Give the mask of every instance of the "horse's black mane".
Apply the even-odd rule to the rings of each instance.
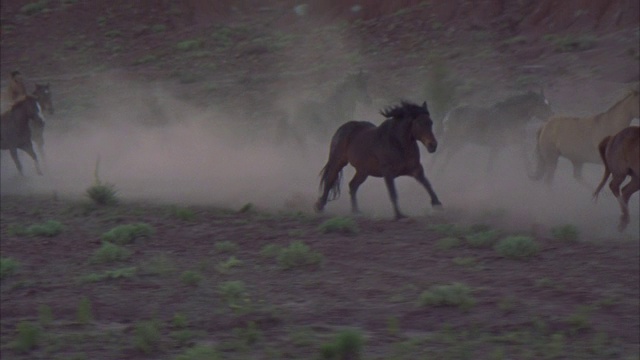
[[[387,118],[393,118],[397,119],[408,118],[414,118],[420,115],[425,114],[429,114],[429,110],[424,107],[411,102],[405,101],[401,101],[400,105],[392,106],[380,111],[380,113]]]

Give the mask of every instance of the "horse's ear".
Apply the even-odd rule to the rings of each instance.
[[[427,104],[425,100],[422,105],[425,110],[427,110]]]

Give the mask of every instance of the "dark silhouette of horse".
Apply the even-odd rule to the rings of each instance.
[[[574,178],[583,184],[582,177],[582,167],[584,163],[602,164],[601,159],[598,153],[598,145],[603,138],[614,134],[628,126],[633,119],[640,116],[640,98],[638,90],[633,90],[603,113],[585,118],[560,116],[551,118],[538,130],[536,151],[538,160],[536,172],[530,175],[531,180],[539,180],[545,177],[546,184],[551,185],[559,157],[562,156],[572,161]]]
[[[394,179],[404,175],[411,176],[424,186],[431,198],[431,205],[436,206],[442,205],[426,177],[420,161],[420,154],[417,141],[422,142],[430,153],[436,152],[437,142],[432,130],[433,124],[425,101],[422,106],[403,101],[400,105],[382,110],[381,114],[388,119],[378,126],[366,121],[350,121],[340,126],[332,137],[328,161],[322,170],[320,186],[322,193],[315,205],[317,211],[322,212],[328,200],[336,199],[340,193],[340,183],[343,169],[349,162],[357,171],[349,185],[352,210],[355,214],[359,212],[356,195],[359,186],[370,176],[384,178],[391,199],[396,220],[404,217],[397,206],[397,196]]]
[[[330,96],[323,101],[307,101],[300,104],[294,112],[293,120],[294,124],[287,125],[293,125],[300,129],[305,129],[306,133],[314,134],[320,140],[324,140],[327,136],[329,130],[340,124],[353,119],[357,103],[369,105],[373,102],[367,91],[367,86],[369,75],[360,70],[357,74],[350,74],[338,85]]]
[[[51,89],[50,88],[50,84],[39,84],[35,83],[35,89],[32,95],[37,99],[40,105],[42,110],[47,112],[48,114],[53,115],[54,111]],[[32,139],[36,144],[38,153],[42,159],[44,163],[46,169],[46,159],[44,149],[44,140],[43,127],[41,127],[36,124],[31,123]]]
[[[600,191],[608,179],[611,174],[612,177],[609,187],[619,202],[622,213],[618,227],[618,231],[623,231],[627,226],[629,222],[629,214],[628,203],[631,196],[640,189],[640,127],[636,126],[631,126],[625,128],[614,135],[605,137],[599,144],[598,148],[601,159],[605,166],[604,175],[593,195],[596,200]],[[632,179],[625,185],[620,193],[620,187],[628,175]]]
[[[522,158],[526,161],[527,153],[525,145],[527,123],[534,117],[541,119],[546,119],[553,114],[548,101],[542,91],[539,93],[531,91],[526,93],[510,97],[489,107],[465,106],[457,107],[448,112],[443,122],[444,129],[442,142],[443,146],[441,154],[435,160],[443,159],[442,170],[449,163],[453,155],[469,144],[474,144],[489,148],[489,156],[487,166],[487,171],[492,169],[495,159],[499,151],[509,145],[520,145]]]
[[[20,174],[23,175],[22,166],[17,153],[17,149],[21,149],[29,155],[34,160],[37,173],[42,176],[37,157],[32,146],[32,135],[29,121],[32,120],[34,128],[43,129],[45,124],[41,112],[41,107],[35,97],[28,95],[22,100],[12,105],[11,109],[0,115],[0,149],[5,150],[9,150],[12,158]]]

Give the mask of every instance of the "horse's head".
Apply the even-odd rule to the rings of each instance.
[[[13,111],[21,112],[24,118],[33,120],[35,126],[40,127],[44,127],[45,122],[41,107],[37,98],[33,96],[26,96],[24,99],[13,105],[12,110]]]
[[[427,149],[429,153],[435,152],[437,148],[437,141],[433,132],[433,123],[425,100],[422,105],[418,105],[403,101],[400,106],[384,110],[381,114],[388,117],[410,122],[409,130],[412,137],[416,140],[422,142]]]
[[[52,94],[50,88],[50,84],[44,84],[46,85],[38,84],[35,85],[36,87],[32,95],[37,98],[39,103],[42,107],[43,110],[47,111],[50,115],[54,115],[54,109],[52,101]]]
[[[540,119],[545,120],[554,114],[551,108],[548,100],[545,96],[542,88],[539,93],[534,92],[532,91],[527,94],[530,102],[531,116],[536,117]]]

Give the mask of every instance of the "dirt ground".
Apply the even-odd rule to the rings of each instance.
[[[638,359],[640,338],[640,202],[637,194],[631,198],[631,224],[623,234],[616,231],[620,208],[610,194],[593,203],[590,195],[601,177],[601,165],[585,165],[586,187],[572,180],[570,162],[562,160],[552,189],[528,179],[533,157],[526,163],[509,148],[503,150],[492,172],[486,172],[487,150],[473,145],[463,149],[443,171],[424,150],[422,162],[445,210],[432,210],[425,193],[413,179],[398,179],[399,203],[411,219],[392,222],[391,206],[382,180],[369,178],[358,194],[364,215],[350,219],[348,195],[329,203],[325,215],[313,214],[319,172],[326,160],[329,140],[307,140],[304,147],[278,138],[283,117],[292,128],[301,126],[288,115],[301,100],[327,98],[347,73],[363,70],[371,76],[368,90],[374,104],[356,108],[356,118],[382,122],[378,111],[403,99],[439,106],[434,96],[455,87],[455,104],[489,105],[512,94],[542,89],[556,114],[588,115],[604,111],[637,85],[640,77],[638,3],[633,1],[430,2],[426,1],[370,2],[317,1],[219,2],[140,1],[54,2],[2,1],[1,58],[3,90],[10,70],[20,69],[32,89],[34,83],[51,83],[56,114],[47,116],[45,176],[36,177],[31,162],[21,153],[27,177],[19,177],[8,154],[3,151],[1,164],[0,247],[2,270],[0,290],[0,352],[2,359],[300,359],[331,358],[325,348],[343,330],[352,329],[364,338],[361,359]],[[102,235],[118,225],[146,223],[154,232],[122,246],[127,258],[100,263],[92,260],[103,244]],[[420,304],[422,294],[437,285],[464,284],[473,299],[470,306]],[[286,246],[299,241],[321,255],[323,261],[287,269],[267,250]],[[493,244],[511,236],[525,236],[539,245],[537,254],[523,259],[504,258]],[[98,179],[115,186],[120,202],[114,206],[94,206],[84,193],[95,181],[98,158]],[[38,236],[27,229],[54,220],[64,227],[56,236]],[[323,232],[327,221],[354,221],[355,233]],[[231,301],[222,287],[236,281],[244,287]],[[470,239],[495,234],[491,242],[474,245]],[[346,168],[346,182],[354,171]]]

